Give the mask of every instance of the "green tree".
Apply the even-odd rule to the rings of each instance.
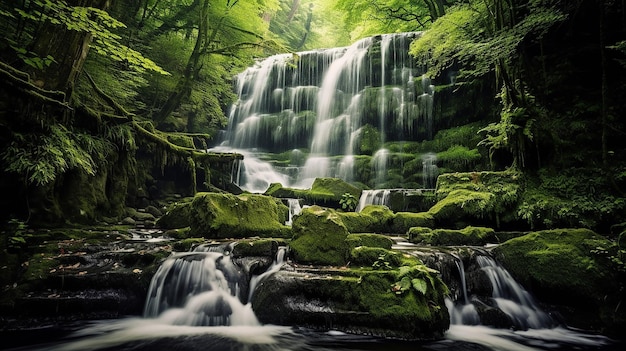
[[[525,71],[526,65],[526,51],[529,45],[537,45],[548,30],[565,19],[565,14],[554,5],[559,1],[537,1],[477,0],[455,6],[435,22],[429,31],[413,44],[411,50],[412,54],[428,62],[430,75],[435,77],[456,65],[460,66],[459,81],[471,81],[491,75],[495,78],[495,85],[502,89],[497,95],[502,105],[501,121],[484,128],[486,135],[483,143],[490,151],[490,155],[499,150],[507,150],[512,154],[514,167],[525,167],[539,120],[546,117],[542,107],[538,105],[528,85]]]

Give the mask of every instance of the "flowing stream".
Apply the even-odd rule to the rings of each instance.
[[[231,259],[232,244],[200,246],[191,252],[174,254],[164,262],[153,278],[145,306],[144,317],[97,321],[72,328],[73,332],[59,340],[17,348],[12,350],[135,350],[250,350],[271,351],[302,350],[306,351],[321,350],[335,351],[344,350],[516,350],[524,351],[541,350],[621,350],[624,345],[604,337],[570,329],[556,322],[542,310],[526,290],[515,281],[506,270],[487,254],[477,255],[476,262],[491,283],[494,305],[510,318],[513,328],[497,328],[484,325],[475,306],[477,302],[474,296],[469,296],[465,277],[466,273],[462,259],[442,251],[434,254],[449,258],[460,280],[456,301],[448,300],[446,304],[451,316],[451,325],[444,340],[433,342],[386,340],[368,336],[352,335],[337,331],[318,331],[287,326],[260,325],[250,305],[256,287],[269,275],[281,269],[284,265],[285,249],[280,247],[275,259],[263,273],[247,276],[245,267]],[[414,246],[398,238],[396,249],[412,251]]]

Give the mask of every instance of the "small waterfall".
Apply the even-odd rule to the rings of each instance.
[[[477,280],[477,273],[481,274],[486,277],[491,284],[491,296],[473,296],[471,300],[468,296],[469,289],[466,280],[467,274],[462,260],[459,256],[452,254],[458,273],[460,284],[456,302],[449,299],[445,302],[450,312],[451,324],[458,325],[481,325],[481,316],[484,311],[495,308],[508,317],[512,326],[520,330],[551,328],[558,325],[549,315],[538,307],[531,295],[511,276],[509,272],[485,252],[477,251],[472,254],[475,258],[475,269],[472,279]],[[473,285],[479,284],[474,281]]]
[[[436,154],[432,153],[428,153],[422,156],[422,162],[423,168],[422,172],[423,186],[426,189],[434,189],[436,186],[436,182],[438,175],[437,158]]]
[[[458,257],[453,254],[461,283],[460,289],[463,297],[463,301],[458,301],[454,302],[450,299],[446,299],[445,302],[450,314],[450,324],[475,325],[480,324],[480,318],[474,305],[470,301],[467,294],[467,285],[465,275],[464,262]]]
[[[167,324],[193,326],[258,326],[259,323],[252,309],[250,298],[254,292],[254,287],[266,276],[281,269],[285,249],[281,248],[273,265],[261,275],[253,277],[249,283],[241,267],[232,261],[230,254],[235,243],[218,245],[203,245],[190,252],[173,254],[161,265],[151,281],[144,309],[144,318],[157,318]]]
[[[550,316],[538,307],[530,293],[526,290],[516,281],[513,278],[507,270],[496,262],[492,257],[480,255],[476,259],[478,264],[487,275],[491,283],[493,290],[493,296],[498,308],[510,317],[516,327],[520,329],[530,329],[550,328],[555,326],[555,323]]]
[[[220,146],[208,150],[214,152],[234,152],[242,154],[244,156],[243,160],[234,162],[231,171],[231,181],[242,189],[254,193],[262,193],[266,191],[270,184],[275,183],[287,184],[291,183],[289,176],[276,170],[267,162],[261,160],[252,152],[244,150],[234,149],[227,147]]]
[[[383,189],[379,190],[363,190],[359,199],[359,203],[355,211],[359,212],[368,205],[387,205],[391,191],[390,189]]]
[[[268,276],[279,271],[282,267],[284,263],[284,258],[287,252],[286,247],[279,247],[277,255],[271,267],[265,272],[257,276],[252,277],[250,284],[250,290],[248,298],[248,301],[252,301],[253,295],[258,284],[264,280]]]
[[[374,155],[372,159],[372,170],[375,175],[375,185],[381,185],[385,181],[387,170],[387,166],[389,155],[389,150],[385,149],[379,149]]]
[[[299,199],[287,199],[289,211],[289,217],[285,224],[289,226],[291,226],[292,225],[294,216],[299,215],[302,210]]]

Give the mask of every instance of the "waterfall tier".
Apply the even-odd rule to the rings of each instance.
[[[275,55],[260,61],[239,75],[236,81],[237,101],[230,110],[228,128],[223,136],[222,146],[250,152],[258,151],[284,155],[276,158],[284,164],[285,154],[289,158],[287,167],[262,168],[257,162],[248,163],[249,153],[234,178],[245,190],[262,191],[265,184],[259,184],[257,179],[272,179],[286,186],[307,188],[315,177],[337,177],[349,181],[359,181],[377,188],[386,182],[389,151],[382,148],[384,143],[408,140],[417,141],[432,137],[434,88],[423,74],[425,70],[408,53],[409,44],[421,33],[398,33],[366,38],[348,47]],[[369,169],[357,171],[360,156],[372,156]]]
[[[204,326],[259,326],[258,321],[249,302],[253,295],[255,286],[268,275],[277,271],[282,266],[285,250],[280,248],[273,265],[266,271],[249,279],[243,267],[232,260],[231,255],[234,243],[220,245],[201,245],[191,252],[174,254],[161,265],[151,281],[144,310],[144,317],[157,318],[171,325]]]

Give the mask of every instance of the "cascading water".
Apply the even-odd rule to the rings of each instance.
[[[384,190],[366,190],[362,191],[358,206],[354,211],[359,212],[364,208],[369,205],[387,205],[389,197],[391,193],[391,189],[386,189]]]
[[[289,226],[291,226],[292,225],[294,216],[298,215],[302,211],[302,207],[299,199],[288,199],[289,216],[288,219],[285,224]]]
[[[556,326],[555,322],[548,314],[538,307],[530,293],[526,290],[511,276],[509,272],[500,265],[491,257],[481,255],[476,258],[477,262],[488,277],[491,283],[493,291],[493,297],[496,303],[497,307],[510,317],[516,328],[523,329],[531,329],[550,328]]]
[[[383,146],[386,141],[422,140],[432,136],[432,101],[434,89],[408,52],[409,43],[421,33],[397,33],[362,39],[349,47],[276,55],[258,62],[237,77],[238,102],[231,108],[228,127],[221,145],[246,152],[243,166],[236,170],[247,174],[233,177],[243,189],[258,192],[268,185],[268,178],[290,187],[308,188],[316,177],[337,177],[349,181],[384,184],[386,174],[385,167],[378,167],[373,179],[365,179],[368,175],[354,173],[359,156],[372,157],[376,150],[366,149],[361,146],[366,137],[369,143]],[[308,154],[305,160],[290,163],[290,172],[297,168],[296,174],[288,174],[274,164],[261,171],[249,170],[261,165],[246,165],[247,159],[254,158],[254,163],[259,162],[258,153],[282,154],[299,150]],[[380,150],[377,161],[387,154]],[[423,82],[416,85],[416,77]]]
[[[151,282],[144,310],[144,318],[157,318],[163,322],[174,325],[199,326],[258,326],[259,324],[249,302],[255,287],[264,277],[280,269],[283,263],[285,249],[281,248],[275,261],[268,271],[252,278],[248,288],[247,277],[239,266],[232,261],[230,253],[234,244],[226,244],[218,246],[199,246],[192,252],[174,254],[161,265]]]
[[[437,162],[437,158],[436,154],[432,153],[428,153],[422,156],[422,162],[423,168],[422,172],[423,182],[424,188],[429,189],[433,189],[436,187],[436,183],[437,177],[439,172],[436,164]]]
[[[504,313],[510,321],[510,325],[515,328],[525,330],[530,328],[534,329],[551,328],[559,325],[553,319],[536,304],[530,293],[523,288],[510,274],[505,268],[500,265],[490,256],[485,252],[475,254],[475,262],[482,274],[486,276],[491,284],[492,297],[483,297],[484,302],[477,302],[480,298],[476,297],[476,301],[470,301],[468,294],[468,286],[466,282],[466,274],[463,260],[453,254],[453,259],[459,274],[460,283],[458,295],[455,302],[450,299],[446,302],[451,318],[451,324],[472,325],[481,324],[480,314],[477,310],[476,304],[493,305],[489,308],[496,308]]]

